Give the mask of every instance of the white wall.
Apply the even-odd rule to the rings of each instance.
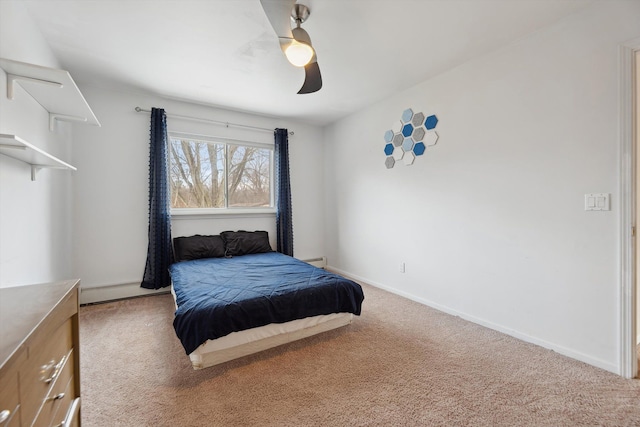
[[[640,2],[611,2],[590,8],[495,53],[481,57],[346,118],[327,129],[325,140],[327,246],[328,264],[345,273],[444,310],[546,347],[611,371],[618,372],[619,302],[618,97],[618,44],[640,35]],[[384,169],[383,134],[406,108],[437,114],[439,141],[411,166],[398,165],[390,170]],[[611,193],[611,212],[584,212],[584,194],[593,192]],[[399,273],[399,262],[406,262],[406,274]]]
[[[78,168],[74,184],[76,220],[74,246],[75,274],[82,279],[83,289],[135,283],[136,289],[142,278],[147,253],[149,113],[135,113],[136,106],[146,109],[153,107],[164,108],[168,114],[198,117],[267,128],[286,127],[296,133],[289,138],[294,220],[294,248],[296,257],[305,258],[324,256],[323,165],[322,133],[317,127],[271,118],[218,109],[142,94],[101,88],[80,83],[81,90],[102,124],[102,128],[80,127],[75,128],[73,160]],[[200,234],[215,234],[227,230],[268,230],[275,249],[275,214],[256,217],[236,217],[222,216],[199,219],[173,219],[172,224],[173,236]],[[235,138],[256,142],[273,143],[273,134],[178,119],[168,117],[168,130]]]
[[[72,232],[72,193],[71,189],[72,173],[68,171],[43,170],[38,173],[36,181],[32,182],[30,169],[28,165],[0,154],[0,287],[53,281],[72,278],[71,236]],[[0,133],[16,135],[64,160],[71,158],[71,126],[67,123],[58,122],[53,133],[48,130],[48,113],[26,92],[16,84],[14,101],[6,98],[6,73],[0,69]],[[60,66],[48,45],[20,2],[0,1],[0,57],[55,68]]]

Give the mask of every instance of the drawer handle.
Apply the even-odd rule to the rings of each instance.
[[[42,366],[41,371],[41,378],[44,383],[49,384],[55,380],[59,374],[66,361],[67,357],[65,354],[57,364],[52,360],[49,364]],[[53,368],[53,373],[47,378],[46,376],[47,372],[51,371]]]
[[[40,379],[41,381],[45,381],[50,374],[49,374],[55,367],[55,362],[56,361],[52,360],[50,362],[45,365],[42,365],[40,369]]]
[[[73,422],[79,411],[80,397],[77,397],[72,403],[67,412],[64,420],[59,424],[54,427],[70,427],[73,423]]]
[[[12,422],[13,419],[19,411],[20,405],[21,404],[17,404],[13,411],[8,410],[4,410],[0,411],[0,425],[4,426],[7,425]]]
[[[64,398],[65,397],[65,393],[60,393],[52,397],[50,397],[46,400],[60,400]]]

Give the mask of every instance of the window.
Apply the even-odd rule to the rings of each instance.
[[[272,184],[273,146],[247,142],[231,142],[211,137],[169,133],[169,140],[171,209],[197,209],[196,213],[205,213],[213,209],[255,209],[273,207]]]

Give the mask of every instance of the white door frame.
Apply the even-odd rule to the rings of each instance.
[[[634,238],[632,231],[636,221],[636,206],[637,192],[636,173],[637,167],[635,155],[634,115],[635,111],[634,100],[635,80],[635,51],[640,50],[640,37],[620,45],[620,67],[621,77],[619,86],[620,90],[620,203],[621,210],[620,217],[621,254],[620,323],[620,375],[626,378],[634,378],[638,375],[636,321],[636,310],[640,308],[636,306],[636,288],[635,283],[636,271]]]

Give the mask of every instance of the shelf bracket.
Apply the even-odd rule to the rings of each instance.
[[[36,165],[31,165],[31,181],[35,181],[37,172],[41,170],[42,168],[42,166]]]
[[[51,86],[62,88],[63,84],[56,82],[40,79],[28,77],[12,74],[7,73],[7,98],[13,101],[14,97],[14,83],[22,81],[29,82],[33,82]]]
[[[53,113],[49,113],[49,131],[53,131],[55,127],[55,121],[58,120],[64,121],[81,122],[86,122],[88,118],[61,114]]]
[[[58,166],[46,165],[32,164],[31,166],[30,164],[31,170],[31,181],[35,181],[36,180],[36,176],[39,171],[43,169],[58,169],[63,170],[68,168]]]

